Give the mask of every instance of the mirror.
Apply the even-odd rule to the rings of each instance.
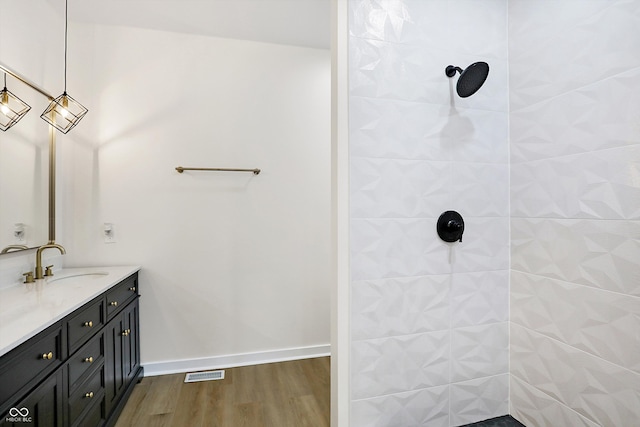
[[[5,131],[0,131],[0,253],[10,253],[39,246],[50,240],[50,197],[49,184],[50,162],[54,160],[53,151],[55,134],[49,125],[40,118],[40,114],[45,110],[49,102],[49,95],[41,89],[4,65],[0,63],[0,85],[3,85],[3,73],[7,70],[7,89],[29,105],[31,109],[20,121]]]

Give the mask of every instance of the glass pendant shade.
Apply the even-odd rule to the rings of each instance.
[[[18,122],[31,108],[30,106],[25,103],[5,88],[0,92],[0,130],[5,131]]]
[[[71,97],[65,92],[53,100],[51,102],[41,116],[47,122],[65,134],[78,124],[81,119],[85,116],[88,111],[87,109]]]

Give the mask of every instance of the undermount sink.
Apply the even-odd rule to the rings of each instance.
[[[70,273],[59,276],[55,276],[48,278],[47,283],[59,282],[72,281],[85,281],[99,279],[103,278],[110,274],[107,272],[73,272],[75,273]]]

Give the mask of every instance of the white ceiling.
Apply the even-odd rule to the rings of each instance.
[[[241,39],[328,49],[330,44],[330,0],[69,0],[69,21],[76,22],[126,26],[229,38]],[[64,10],[64,0],[46,0],[53,8],[63,14]]]

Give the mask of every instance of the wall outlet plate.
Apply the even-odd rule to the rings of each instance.
[[[114,243],[116,242],[115,229],[114,225],[111,223],[104,223],[103,230],[104,242],[107,243]]]
[[[14,243],[17,244],[25,244],[26,242],[26,229],[25,224],[21,223],[17,223],[15,224],[14,225]]]

